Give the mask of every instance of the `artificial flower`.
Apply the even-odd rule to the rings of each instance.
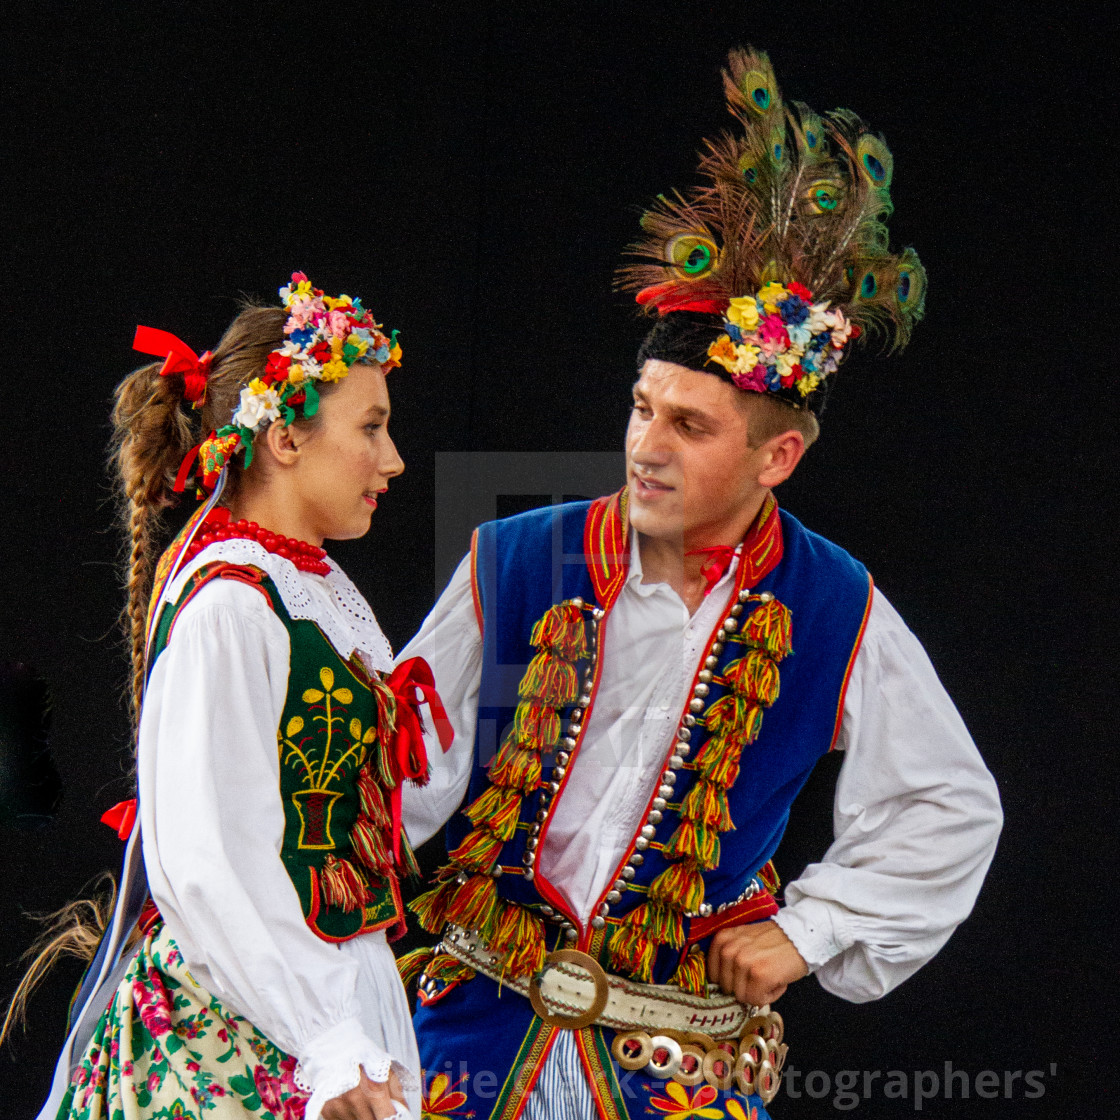
[[[812,300],[812,293],[807,287],[796,281],[792,281],[787,286],[789,291],[807,304],[811,304]]]
[[[757,331],[760,347],[768,355],[773,355],[786,349],[790,341],[788,333],[780,317],[774,313],[770,313],[763,317]]]
[[[832,320],[830,324],[832,328],[831,339],[833,347],[838,349],[844,346],[852,332],[852,325],[846,318],[841,309],[837,308],[830,313]]]
[[[803,323],[809,314],[808,305],[796,295],[792,295],[778,304],[778,310],[787,325]]]
[[[349,371],[349,367],[345,361],[341,358],[333,358],[324,364],[319,374],[319,379],[329,383],[337,381],[346,376]]]
[[[757,294],[757,298],[763,305],[765,311],[772,314],[777,312],[777,305],[789,295],[785,286],[775,282],[769,282],[761,288]]]
[[[797,356],[792,353],[787,351],[778,355],[775,361],[775,367],[778,373],[782,387],[787,387],[793,383],[792,371],[798,363]]]
[[[790,342],[791,349],[803,351],[809,346],[812,336],[810,331],[804,323],[796,325],[787,325],[787,332]]]
[[[710,360],[717,362],[730,372],[734,370],[736,358],[736,347],[727,334],[723,334],[710,344],[707,352]]]
[[[830,305],[827,301],[811,305],[808,318],[804,325],[815,335],[831,330],[831,325],[827,317]]]
[[[736,359],[733,372],[746,372],[754,368],[760,362],[760,351],[757,345],[750,343],[735,346]]]
[[[817,389],[821,382],[821,377],[816,373],[807,373],[796,382],[796,388],[804,398]]]
[[[740,328],[749,332],[756,329],[759,319],[759,313],[756,299],[752,296],[744,296],[731,299],[726,314],[726,319],[731,323]]]
[[[248,386],[242,389],[240,395],[240,406],[233,418],[233,423],[239,427],[248,428],[255,431],[266,422],[272,422],[280,417],[280,397],[276,391],[263,383],[260,379],[253,379]]]
[[[766,392],[766,383],[767,367],[761,363],[746,371],[732,373],[732,380],[737,387],[743,390],[759,392]]]

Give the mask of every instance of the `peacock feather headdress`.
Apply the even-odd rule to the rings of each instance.
[[[888,351],[904,346],[923,311],[927,276],[914,250],[890,251],[886,224],[893,210],[890,193],[894,162],[886,143],[849,110],[839,109],[821,116],[800,102],[784,103],[766,53],[737,48],[723,73],[728,107],[741,128],[708,141],[700,163],[701,185],[663,197],[642,217],[643,239],[629,249],[638,260],[618,270],[619,287],[636,291],[637,302],[648,311],[690,323],[706,321],[722,332],[709,343],[704,361],[720,365],[740,389],[777,394],[791,404],[820,412],[830,379],[855,338],[877,336]]]

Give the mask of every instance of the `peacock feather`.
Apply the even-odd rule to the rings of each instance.
[[[723,76],[728,108],[739,126],[705,142],[699,165],[701,182],[687,191],[660,196],[642,218],[643,238],[629,248],[635,260],[618,271],[618,287],[636,292],[638,302],[649,312],[692,311],[721,316],[733,298],[755,293],[769,282],[797,282],[810,290],[813,298],[843,312],[863,333],[879,337],[888,350],[904,345],[924,311],[926,274],[913,248],[891,252],[887,224],[893,209],[890,192],[894,167],[889,147],[855,114],[844,108],[820,115],[801,102],[784,102],[768,56],[759,50],[733,49]]]

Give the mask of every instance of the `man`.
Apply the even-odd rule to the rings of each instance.
[[[729,1117],[765,1116],[785,1059],[784,1024],[769,1006],[810,970],[828,990],[853,1001],[880,997],[932,957],[973,906],[1002,823],[996,787],[922,649],[857,561],[778,510],[772,491],[791,475],[817,433],[825,393],[859,326],[883,327],[901,343],[920,314],[925,275],[912,249],[893,257],[886,249],[890,152],[850,114],[786,113],[765,55],[733,52],[727,94],[745,133],[716,144],[702,166],[710,184],[647,215],[642,253],[656,262],[626,270],[640,302],[662,316],[643,344],[627,438],[627,485],[618,495],[486,524],[404,657],[427,658],[456,733],[446,756],[433,749],[432,783],[404,793],[404,825],[418,844],[448,821],[449,863],[414,907],[423,925],[444,938],[404,966],[422,974],[416,1024],[432,1115],[463,1105],[495,1120],[633,1116],[722,1106]],[[776,900],[772,865],[792,801],[818,759],[833,748],[847,752],[836,789],[834,845]]]

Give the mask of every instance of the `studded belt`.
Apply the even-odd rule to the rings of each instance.
[[[597,1025],[618,1031],[611,1050],[621,1069],[643,1070],[654,1078],[692,1085],[705,1081],[724,1090],[734,1086],[747,1095],[758,1093],[767,1104],[776,1095],[788,1047],[783,1043],[784,1028],[781,1016],[766,1007],[748,1007],[716,989],[706,996],[691,995],[673,986],[648,984],[607,973],[593,957],[573,949],[558,949],[548,955],[540,972],[530,977],[512,977],[502,972],[502,955],[491,951],[477,933],[450,924],[438,948],[481,973],[529,998],[537,1015],[549,1025],[571,1030]]]
[[[668,1027],[683,1031],[702,1031],[720,1038],[736,1037],[747,1020],[758,1013],[758,1008],[744,1007],[733,996],[716,991],[708,996],[691,995],[673,986],[642,983],[605,972],[595,959],[574,949],[559,949],[548,955],[540,972],[531,977],[513,977],[502,972],[502,955],[491,951],[476,933],[451,924],[443,936],[441,949],[477,971],[531,999],[539,1016],[549,1025],[577,1029],[594,1024],[618,1030]]]

